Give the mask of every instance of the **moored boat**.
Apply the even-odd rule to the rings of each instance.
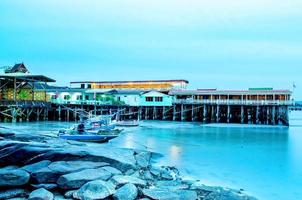
[[[139,126],[139,121],[137,120],[126,120],[124,121],[118,121],[116,122],[116,126],[121,126],[130,127]]]
[[[103,134],[105,135],[100,135],[94,134],[96,135],[90,134],[73,134],[75,135],[69,134],[59,134],[59,138],[69,140],[81,141],[86,142],[97,142],[101,143],[108,142],[108,141],[117,137],[119,136],[117,135],[109,135]]]

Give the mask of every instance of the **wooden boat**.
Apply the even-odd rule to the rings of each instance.
[[[139,121],[137,120],[126,120],[124,121],[118,121],[116,122],[116,126],[123,126],[128,127],[139,126]]]
[[[117,135],[102,135],[84,134],[77,134],[73,135],[69,134],[61,134],[60,133],[59,138],[69,140],[81,141],[86,142],[97,142],[101,143],[108,142],[108,141],[117,137],[119,136]]]

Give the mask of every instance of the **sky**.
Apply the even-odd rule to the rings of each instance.
[[[108,1],[96,0],[0,0],[0,66],[8,66],[23,61],[32,73],[46,75],[57,80],[57,85],[68,85],[70,81],[94,80],[99,81],[122,80],[185,79],[190,82],[190,88],[244,89],[252,87],[272,87],[278,89],[293,89],[293,81],[296,86],[294,95],[296,99],[302,99],[302,0],[161,0],[112,0]]]

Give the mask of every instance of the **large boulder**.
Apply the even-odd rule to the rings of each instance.
[[[154,200],[194,200],[198,199],[197,193],[195,191],[189,190],[179,190],[173,191],[166,189],[152,188],[154,189],[143,189],[142,192],[144,196],[150,198]]]
[[[146,181],[133,176],[125,176],[121,175],[117,175],[113,177],[112,177],[111,181],[118,187],[125,184],[130,183],[131,183],[137,186],[146,186]]]
[[[115,193],[115,187],[111,182],[107,182],[100,180],[95,180],[97,181],[92,181],[87,183],[84,185],[77,191],[73,194],[73,198],[78,199],[85,199],[89,200],[98,199],[104,199],[110,196]]]
[[[34,182],[39,183],[56,183],[58,179],[62,174],[55,171],[53,171],[47,167],[42,168],[32,173],[32,178]]]
[[[50,192],[47,190],[43,188],[39,189],[38,189],[30,193],[28,200],[52,200],[54,199],[54,195]]]
[[[12,170],[5,168],[7,169],[0,169],[0,187],[11,187],[20,186],[24,185],[28,183],[30,178],[30,174],[24,170],[20,169],[12,169]]]
[[[135,185],[134,185],[130,183],[126,184],[117,190],[115,194],[113,195],[113,199],[118,200],[133,200],[137,198],[138,194],[138,190]]]
[[[110,164],[110,166],[114,167],[124,172],[132,168],[136,168],[136,161],[134,157],[134,151],[130,149],[122,149],[106,145],[96,147],[92,145],[85,145],[81,146],[76,144],[65,142],[61,140],[48,138],[40,138],[38,141],[33,138],[35,141],[30,140],[26,141],[20,141],[22,138],[17,139],[21,139],[18,141],[8,140],[0,141],[0,166],[15,165],[22,166],[34,163],[45,160],[55,161],[82,160],[100,162],[105,162]]]
[[[50,164],[48,166],[38,170],[32,173],[32,176],[34,180],[38,183],[56,183],[58,179],[61,175],[70,173],[78,171],[85,169],[90,169],[105,166],[109,165],[108,164],[103,162],[80,161],[58,161]]]
[[[10,189],[8,190],[1,190],[0,193],[0,200],[4,200],[14,198],[22,198],[27,196],[28,195],[28,191],[24,189]]]
[[[73,189],[77,189],[84,185],[87,182],[94,180],[98,180],[98,179],[106,181],[113,175],[111,173],[102,168],[98,168],[100,169],[89,169],[83,170],[79,172],[72,173],[63,175],[58,179],[57,184],[58,184],[60,188],[67,190]]]
[[[57,184],[53,184],[49,183],[51,184],[33,184],[31,185],[34,189],[38,189],[43,188],[49,190],[53,190],[57,188],[59,186]]]
[[[120,175],[123,173],[121,171],[113,167],[109,166],[105,166],[105,167],[100,168],[103,169],[114,175]]]
[[[29,172],[30,173],[36,172],[37,171],[48,166],[48,165],[52,162],[48,160],[44,160],[33,164],[27,165],[22,168],[23,169]]]
[[[109,163],[100,162],[82,161],[57,161],[59,162],[54,162],[49,165],[48,168],[53,171],[61,174],[65,174],[78,171],[85,169],[91,169],[100,167],[109,165],[107,164]]]

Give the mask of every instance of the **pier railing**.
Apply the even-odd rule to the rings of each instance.
[[[217,99],[213,100],[209,99],[198,100],[194,99],[178,99],[173,101],[175,102],[173,103],[180,104],[200,104],[219,105],[287,105],[289,106],[294,105],[294,102],[290,100],[221,100]]]
[[[52,99],[51,102],[55,104],[63,104],[67,105],[65,104],[76,105],[120,105],[124,104],[122,102],[114,101],[106,101],[90,100],[66,100]]]

